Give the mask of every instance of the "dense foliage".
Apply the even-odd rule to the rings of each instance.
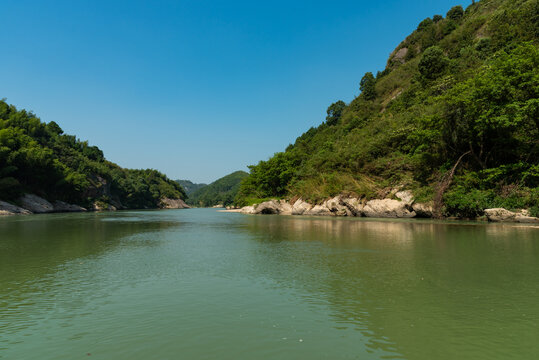
[[[303,134],[284,151],[250,168],[250,176],[244,180],[236,200],[238,204],[245,204],[262,198],[300,196],[313,202],[341,193],[350,193],[367,198],[384,197],[393,186],[402,185],[413,189],[419,201],[431,201],[445,173],[463,156],[451,185],[444,195],[445,215],[468,216],[481,215],[483,208],[502,206],[510,209],[530,208],[534,214],[539,214],[539,0],[484,0],[471,5],[465,10],[459,6],[452,8],[445,18],[439,15],[424,20],[392,53],[385,69],[374,77],[368,72],[360,82],[361,94],[348,104],[334,103],[328,110],[327,121]]]
[[[0,199],[13,201],[26,192],[34,193],[50,200],[62,200],[90,207],[96,201],[104,205],[110,204],[120,208],[153,208],[159,206],[161,199],[166,197],[176,199],[185,197],[183,190],[178,184],[170,180],[164,175],[155,170],[135,170],[125,169],[105,159],[103,153],[99,148],[89,145],[87,141],[80,141],[74,136],[64,134],[59,125],[54,122],[44,123],[31,112],[20,110],[2,100],[0,104]]]
[[[241,171],[236,171],[217,180],[212,183],[197,190],[190,195],[188,200],[188,204],[196,206],[207,207],[218,205],[228,206],[233,203],[239,189],[241,181],[247,177],[248,173]]]

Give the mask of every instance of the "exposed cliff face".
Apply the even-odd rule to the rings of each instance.
[[[367,201],[360,199],[343,195],[334,197],[316,205],[310,204],[301,199],[291,202],[284,200],[271,200],[252,206],[243,207],[240,212],[246,214],[267,214],[290,215],[327,216],[338,216],[384,218],[433,218],[433,206],[429,203],[416,203],[411,191],[398,191],[394,193],[395,198],[377,199]],[[526,210],[514,212],[501,208],[485,210],[485,215],[489,221],[500,222],[539,223],[539,218],[529,216]]]
[[[161,198],[160,208],[165,209],[182,209],[191,208],[181,199],[177,199],[163,198],[162,200]]]

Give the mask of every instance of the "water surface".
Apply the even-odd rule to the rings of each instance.
[[[0,359],[9,359],[355,359],[538,359],[539,355],[539,228],[514,225],[382,220],[256,216],[217,212],[213,209],[178,210],[80,214],[61,214],[0,218]]]

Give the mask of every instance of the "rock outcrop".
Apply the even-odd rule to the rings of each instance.
[[[530,216],[527,211],[523,210],[519,212],[514,212],[507,210],[503,208],[494,208],[490,209],[485,209],[485,214],[489,221],[496,222],[507,222],[530,223],[539,223],[539,218]]]
[[[312,205],[306,202],[301,199],[298,199],[293,203],[292,208],[292,215],[302,215],[306,212],[310,210],[312,207]]]
[[[412,208],[416,214],[417,217],[425,218],[429,218],[433,217],[433,205],[428,203],[413,203]]]
[[[32,213],[28,210],[23,208],[3,201],[0,201],[0,215],[15,215],[20,214],[27,215],[25,214],[30,214]]]
[[[34,213],[47,213],[54,212],[54,207],[51,203],[44,199],[36,195],[32,194],[26,194],[17,201],[22,205],[20,206]]]
[[[162,198],[161,201],[160,207],[164,209],[183,209],[190,208],[182,199],[178,199]]]
[[[405,202],[391,199],[384,199],[380,200],[372,200],[368,201],[363,209],[363,214],[367,217],[390,218],[412,218],[416,216],[416,214],[413,210],[410,205]]]
[[[79,206],[66,203],[62,201],[56,201],[52,204],[48,201],[34,194],[26,194],[19,198],[16,202],[22,206],[17,206],[0,200],[0,215],[32,214],[33,213],[40,214],[44,213],[63,212],[83,212],[88,210]]]
[[[300,199],[291,203],[285,200],[270,200],[257,205],[244,207],[235,211],[247,214],[268,214],[291,215],[324,216],[338,216],[384,218],[433,218],[433,203],[416,203],[413,194],[409,191],[396,188],[388,192],[386,196],[393,198],[378,199],[367,201],[349,196],[336,196],[318,204],[313,205]],[[532,217],[524,210],[517,212],[512,212],[502,208],[484,210],[489,221],[498,222],[502,221],[526,223],[539,223],[539,218]]]
[[[85,208],[81,207],[77,205],[69,204],[62,201],[57,201],[53,202],[54,212],[85,212],[88,210]]]

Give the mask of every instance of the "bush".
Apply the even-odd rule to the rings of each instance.
[[[419,70],[422,76],[427,79],[433,79],[439,76],[446,68],[448,63],[448,59],[444,54],[441,48],[437,46],[432,46],[425,51],[418,65]]]
[[[484,209],[493,207],[495,195],[493,191],[486,191],[475,189],[468,190],[461,186],[457,186],[446,193],[444,196],[445,211],[444,212],[446,216],[454,216],[462,218],[475,218],[484,214]]]

